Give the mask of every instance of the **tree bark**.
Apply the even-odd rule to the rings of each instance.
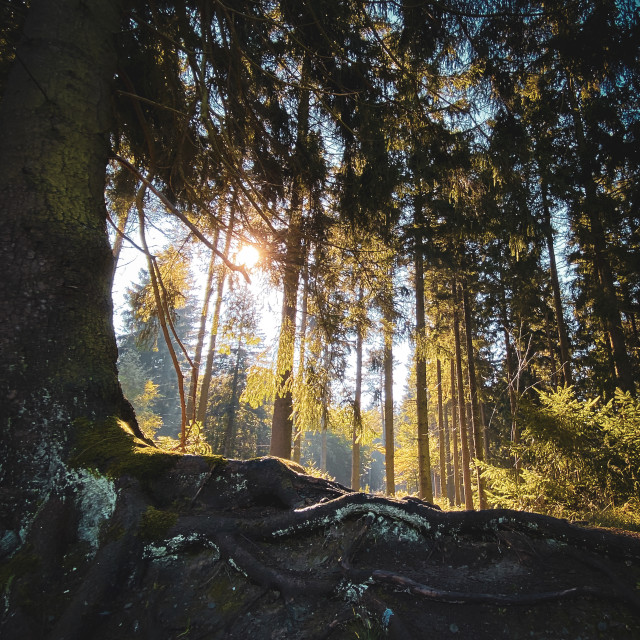
[[[200,315],[200,322],[197,336],[190,382],[189,390],[187,398],[187,420],[196,421],[197,409],[197,392],[202,355],[206,330],[206,324],[208,319],[210,302],[213,289],[213,284],[215,273],[216,254],[212,251],[210,259]],[[214,246],[217,246],[219,235],[219,231],[217,228],[214,240]]]
[[[565,386],[573,386],[573,378],[571,368],[571,359],[569,341],[564,316],[560,286],[556,262],[551,214],[548,199],[548,192],[546,179],[542,176],[541,181],[541,190],[544,220],[544,228],[549,258],[549,269],[552,288],[557,329],[560,352],[562,372]]]
[[[390,313],[385,311],[385,317],[383,321],[384,345],[383,363],[384,373],[384,414],[385,436],[385,461],[386,493],[391,496],[395,495],[395,465],[394,422],[393,377],[393,323]]]
[[[462,368],[462,354],[459,323],[458,308],[459,301],[456,281],[454,280],[452,285],[453,299],[453,318],[455,349],[457,380],[458,404],[460,435],[462,459],[462,470],[464,486],[465,500],[465,507],[468,511],[473,509],[473,496],[471,484],[470,463],[466,416],[466,404],[464,394],[464,390]]]
[[[202,379],[196,416],[196,420],[203,425],[205,424],[208,405],[208,400],[213,368],[213,362],[215,355],[219,321],[227,272],[225,265],[220,265],[220,269],[217,280],[216,296],[212,318],[212,323],[210,333],[209,347],[205,364],[205,370]],[[228,259],[235,220],[235,197],[231,206],[228,227],[223,254]]]
[[[419,494],[421,498],[429,502],[433,502],[433,492],[431,478],[428,425],[428,410],[426,364],[426,360],[424,355],[425,327],[424,290],[424,269],[422,240],[418,239],[416,243],[415,256],[415,272],[416,336],[416,402],[418,449]]]
[[[352,443],[351,487],[353,491],[360,491],[360,441],[362,433],[362,421],[361,406],[362,384],[363,339],[363,334],[362,330],[359,326],[356,330],[356,369],[355,390],[353,408]]]
[[[441,362],[439,357],[436,362],[438,415],[439,456],[440,466],[440,496],[443,498],[448,495],[446,458],[445,439],[445,433],[443,409],[442,377]]]
[[[600,295],[600,304],[597,305],[608,336],[614,363],[614,373],[618,387],[635,395],[636,391],[628,352],[622,326],[620,307],[610,263],[608,259],[605,232],[598,207],[598,195],[592,167],[592,153],[588,146],[582,119],[570,74],[567,71],[568,90],[567,95],[573,121],[578,151],[580,176],[585,195],[582,205],[589,223],[587,246],[582,248],[587,250],[598,281],[594,284]]]
[[[457,389],[455,362],[453,356],[450,361],[451,400],[451,425],[453,456],[454,480],[454,493],[456,506],[461,505],[462,499],[461,483],[460,482],[461,476],[459,448],[459,435],[457,415],[458,415],[457,406],[457,400],[456,387]]]
[[[469,387],[471,400],[470,405],[470,419],[474,445],[475,457],[480,461],[484,461],[484,440],[480,421],[477,384],[477,380],[475,370],[475,360],[473,348],[473,331],[471,315],[471,308],[467,285],[464,279],[462,285],[463,304],[465,327],[465,331],[467,350],[468,372]],[[476,465],[476,478],[478,489],[478,494],[479,508],[484,510],[487,506],[485,492],[484,481],[480,467]]]
[[[120,416],[137,429],[133,412],[124,399],[117,378],[117,352],[112,322],[111,286],[114,262],[106,231],[104,192],[110,118],[109,94],[116,63],[114,35],[119,30],[119,3],[102,0],[38,0],[31,2],[16,60],[6,82],[0,113],[0,209],[2,217],[0,240],[0,448],[2,492],[0,518],[8,528],[25,529],[39,502],[56,483],[73,439],[74,426],[79,418],[99,422],[110,416]]]

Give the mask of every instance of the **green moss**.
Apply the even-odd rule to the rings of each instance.
[[[156,478],[172,468],[180,458],[180,454],[158,450],[137,438],[125,423],[113,418],[102,422],[93,422],[86,420],[79,420],[75,422],[76,444],[70,462],[71,466],[95,469],[111,478],[115,478],[125,475],[130,475],[144,482]]]
[[[177,514],[175,513],[156,509],[150,505],[142,516],[138,531],[138,536],[143,540],[147,542],[153,542],[163,540],[166,536],[167,531],[177,522]]]

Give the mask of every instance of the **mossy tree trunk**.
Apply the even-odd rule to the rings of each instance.
[[[106,232],[106,210],[104,200],[105,168],[108,156],[109,91],[116,64],[114,36],[119,27],[119,3],[111,0],[39,0],[31,3],[17,60],[8,79],[0,111],[1,146],[0,151],[0,209],[3,225],[0,241],[0,404],[2,432],[0,442],[2,501],[0,517],[7,528],[19,528],[35,508],[34,499],[52,486],[71,444],[74,419],[98,420],[114,414],[133,421],[134,417],[119,388],[116,366],[117,351],[112,323],[111,291],[113,259]]]

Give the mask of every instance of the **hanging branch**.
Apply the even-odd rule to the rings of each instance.
[[[246,283],[251,284],[251,281],[244,265],[238,266],[232,262],[210,242],[198,228],[174,205],[146,178],[129,162],[119,155],[115,154],[111,157],[127,168],[151,191],[159,198],[166,208],[183,222],[199,240],[219,257],[229,269],[240,273],[244,276]]]
[[[155,257],[149,252],[145,234],[145,219],[143,201],[144,196],[149,180],[144,178],[136,196],[136,205],[138,213],[141,243],[147,258],[148,268],[155,299],[158,317],[168,350],[177,376],[181,413],[181,429],[180,448],[182,452],[186,452],[186,407],[184,389],[184,377],[173,346],[167,325],[165,310],[158,283],[159,270],[155,262]]]

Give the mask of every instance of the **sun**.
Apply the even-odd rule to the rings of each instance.
[[[249,245],[243,245],[238,252],[236,256],[236,260],[237,264],[244,266],[247,268],[252,268],[257,263],[260,258],[260,253],[258,249],[253,246]]]

